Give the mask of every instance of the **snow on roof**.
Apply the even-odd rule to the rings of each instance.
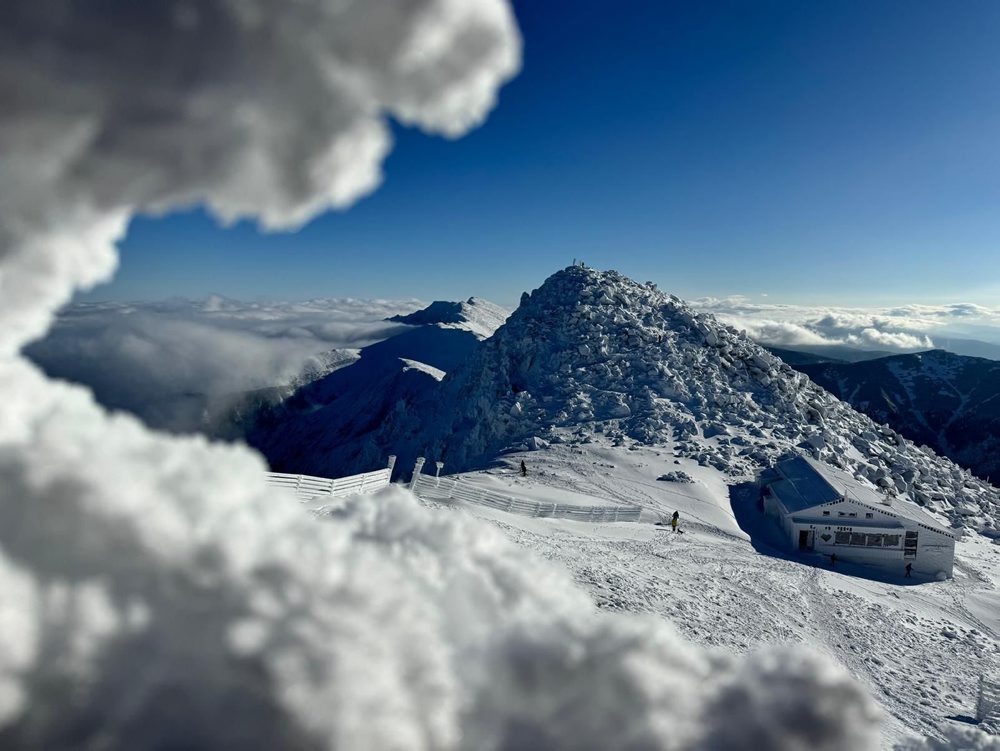
[[[896,515],[917,523],[934,531],[955,538],[954,531],[946,527],[915,505],[892,498],[841,470],[808,457],[799,455],[775,464],[776,473],[782,478],[769,485],[789,514],[842,499],[853,500],[887,513]]]
[[[787,511],[792,513],[826,503],[839,500],[844,496],[844,489],[833,484],[820,472],[802,456],[798,456],[778,463],[775,468],[782,479],[772,483],[770,487]]]
[[[914,504],[902,501],[885,494],[855,478],[846,472],[806,457],[806,461],[819,473],[830,481],[839,483],[845,490],[845,497],[893,513],[927,527],[933,531],[953,537],[957,536],[954,531],[945,526]]]

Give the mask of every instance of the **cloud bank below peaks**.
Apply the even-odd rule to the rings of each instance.
[[[291,303],[248,303],[213,295],[205,301],[172,300],[154,303],[82,303],[63,308],[47,336],[25,348],[25,354],[51,377],[68,380],[91,388],[102,405],[135,413],[150,427],[180,432],[208,430],[207,413],[225,413],[226,405],[253,390],[296,385],[355,359],[356,350],[406,328],[384,320],[389,316],[423,307],[419,301],[331,299]]]
[[[847,346],[858,349],[909,352],[934,348],[936,336],[953,336],[972,335],[1000,342],[1000,310],[966,303],[935,306],[929,305],[912,305],[869,309],[814,307],[752,302],[743,297],[704,298],[693,301],[693,305],[746,332],[757,341],[772,346]]]

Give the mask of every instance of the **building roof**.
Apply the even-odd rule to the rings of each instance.
[[[772,490],[790,514],[842,499],[855,501],[883,512],[900,516],[936,532],[957,539],[957,534],[914,504],[890,497],[846,472],[805,456],[799,455],[779,463],[774,467],[781,479],[771,483]]]
[[[839,500],[844,496],[844,488],[836,486],[815,469],[804,456],[797,456],[776,464],[775,469],[781,478],[769,485],[788,513],[793,513],[822,504]]]

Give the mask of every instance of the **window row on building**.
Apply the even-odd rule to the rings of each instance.
[[[857,518],[857,512],[851,512],[839,511],[837,515],[838,517],[842,517]],[[865,512],[865,519],[872,519],[874,516],[874,514],[870,512]],[[828,510],[823,510],[822,513],[823,516],[830,516],[832,513]]]
[[[898,548],[901,535],[897,534],[862,533],[847,531],[837,531],[835,534],[834,544],[839,545],[859,546],[868,547],[887,547]]]

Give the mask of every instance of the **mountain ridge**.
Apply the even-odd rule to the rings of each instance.
[[[505,451],[550,443],[585,443],[599,435],[619,445],[672,445],[677,453],[726,472],[734,481],[752,479],[760,469],[791,451],[807,451],[903,499],[945,516],[954,526],[968,526],[999,537],[997,491],[941,456],[920,449],[899,434],[851,408],[736,330],[647,284],[639,284],[613,271],[569,267],[552,275],[519,306],[493,336],[474,347],[468,358],[444,377],[392,404],[367,434],[355,433],[349,445],[328,434],[314,421],[310,440],[322,459],[312,466],[331,474],[382,461],[387,453],[397,454],[403,467],[419,454],[444,463],[448,472],[487,465]]]

